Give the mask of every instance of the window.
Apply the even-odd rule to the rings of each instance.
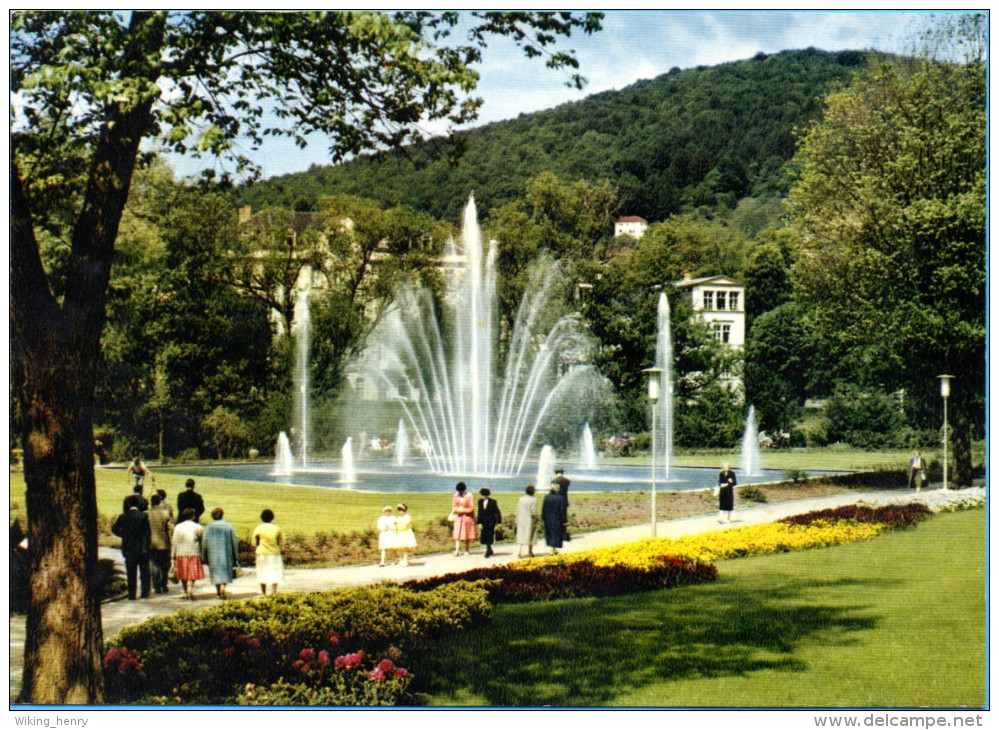
[[[705,290],[703,293],[703,309],[708,310],[714,310],[714,292],[710,290]]]
[[[713,333],[716,340],[724,344],[729,344],[731,332],[731,324],[729,323],[716,322],[712,326]]]
[[[729,311],[735,311],[739,309],[739,292],[729,292]]]
[[[718,291],[716,294],[716,306],[718,310],[726,310],[726,291]]]

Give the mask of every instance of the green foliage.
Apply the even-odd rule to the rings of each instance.
[[[795,150],[793,129],[816,115],[820,98],[836,83],[849,78],[863,63],[861,55],[829,54],[811,48],[711,67],[698,67],[639,82],[620,91],[603,92],[583,100],[461,133],[462,163],[456,167],[431,159],[434,144],[414,147],[405,155],[362,157],[337,167],[314,167],[307,172],[281,176],[239,190],[240,199],[257,207],[278,204],[289,206],[302,197],[314,201],[321,190],[376,196],[386,205],[406,204],[443,219],[457,220],[469,192],[473,190],[482,210],[499,209],[512,202],[530,180],[547,171],[564,180],[608,180],[617,190],[625,212],[658,221],[683,210],[699,209],[712,215],[731,209],[746,196],[772,200],[785,195],[789,185],[784,166]]]
[[[766,494],[758,487],[754,485],[749,485],[739,488],[738,495],[741,500],[745,502],[766,503],[767,501]],[[793,481],[797,481],[797,479],[793,479]]]
[[[851,384],[840,383],[834,393],[827,401],[825,410],[828,421],[828,440],[833,441],[843,441],[857,447],[875,447],[892,445],[892,434],[903,427],[903,420],[898,401],[894,396],[876,391],[867,390]]]
[[[141,691],[153,696],[177,696],[188,702],[227,702],[248,683],[265,686],[287,675],[304,648],[359,652],[374,660],[400,650],[407,656],[418,654],[431,636],[456,632],[488,617],[490,610],[484,589],[463,584],[446,586],[420,594],[394,587],[363,587],[305,594],[288,594],[229,603],[199,611],[182,611],[126,628],[108,643],[113,648],[126,648],[138,654],[146,675]]]
[[[745,350],[745,382],[746,400],[755,406],[760,428],[767,430],[788,430],[801,417],[803,405],[813,383],[811,379],[812,363],[819,351],[798,306],[790,302],[781,305],[763,314],[756,319],[749,332]]]
[[[674,444],[687,447],[707,447],[730,448],[739,443],[743,428],[742,416],[743,408],[741,396],[723,384],[713,383],[704,387],[697,400],[692,402],[677,401],[678,405],[674,411],[675,428],[674,433]]]

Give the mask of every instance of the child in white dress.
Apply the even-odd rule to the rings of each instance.
[[[417,547],[417,543],[412,525],[412,518],[408,513],[407,505],[400,503],[397,507],[398,515],[396,519],[395,528],[396,532],[395,539],[395,548],[403,553],[399,561],[401,566],[408,566],[408,562],[409,552]]]
[[[389,505],[383,508],[383,514],[378,518],[376,527],[379,533],[379,547],[381,556],[380,567],[386,566],[386,552],[395,548],[396,526],[396,518],[392,513],[392,509]]]

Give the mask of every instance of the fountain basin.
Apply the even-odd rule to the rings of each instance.
[[[277,484],[351,490],[379,493],[417,493],[452,492],[457,481],[464,481],[473,492],[486,485],[494,492],[520,492],[536,479],[536,464],[526,465],[520,476],[501,475],[487,476],[429,473],[423,461],[410,461],[397,466],[387,459],[375,460],[358,460],[353,465],[354,474],[352,483],[342,483],[343,470],[340,461],[313,462],[306,468],[298,467],[291,476],[275,474],[273,464],[197,465],[159,468],[158,473],[174,470],[187,475]],[[650,467],[643,465],[601,465],[597,470],[583,470],[566,467],[566,475],[571,481],[571,492],[645,492],[651,490]],[[719,467],[673,467],[669,481],[657,476],[656,487],[658,492],[691,491],[715,487]],[[757,476],[745,476],[736,471],[740,485],[783,481],[783,470],[762,470]],[[808,476],[832,475],[840,472],[815,470],[806,472]],[[539,490],[545,491],[548,484],[542,484]]]

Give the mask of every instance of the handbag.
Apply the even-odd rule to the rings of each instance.
[[[238,578],[242,577],[243,573],[243,569],[239,566],[238,565],[233,567],[233,576],[234,578]]]
[[[169,581],[176,584],[179,580],[177,574],[176,563],[172,563],[168,571],[167,577]]]
[[[453,510],[446,518],[449,523],[453,523],[455,522],[457,517],[456,513]]]

